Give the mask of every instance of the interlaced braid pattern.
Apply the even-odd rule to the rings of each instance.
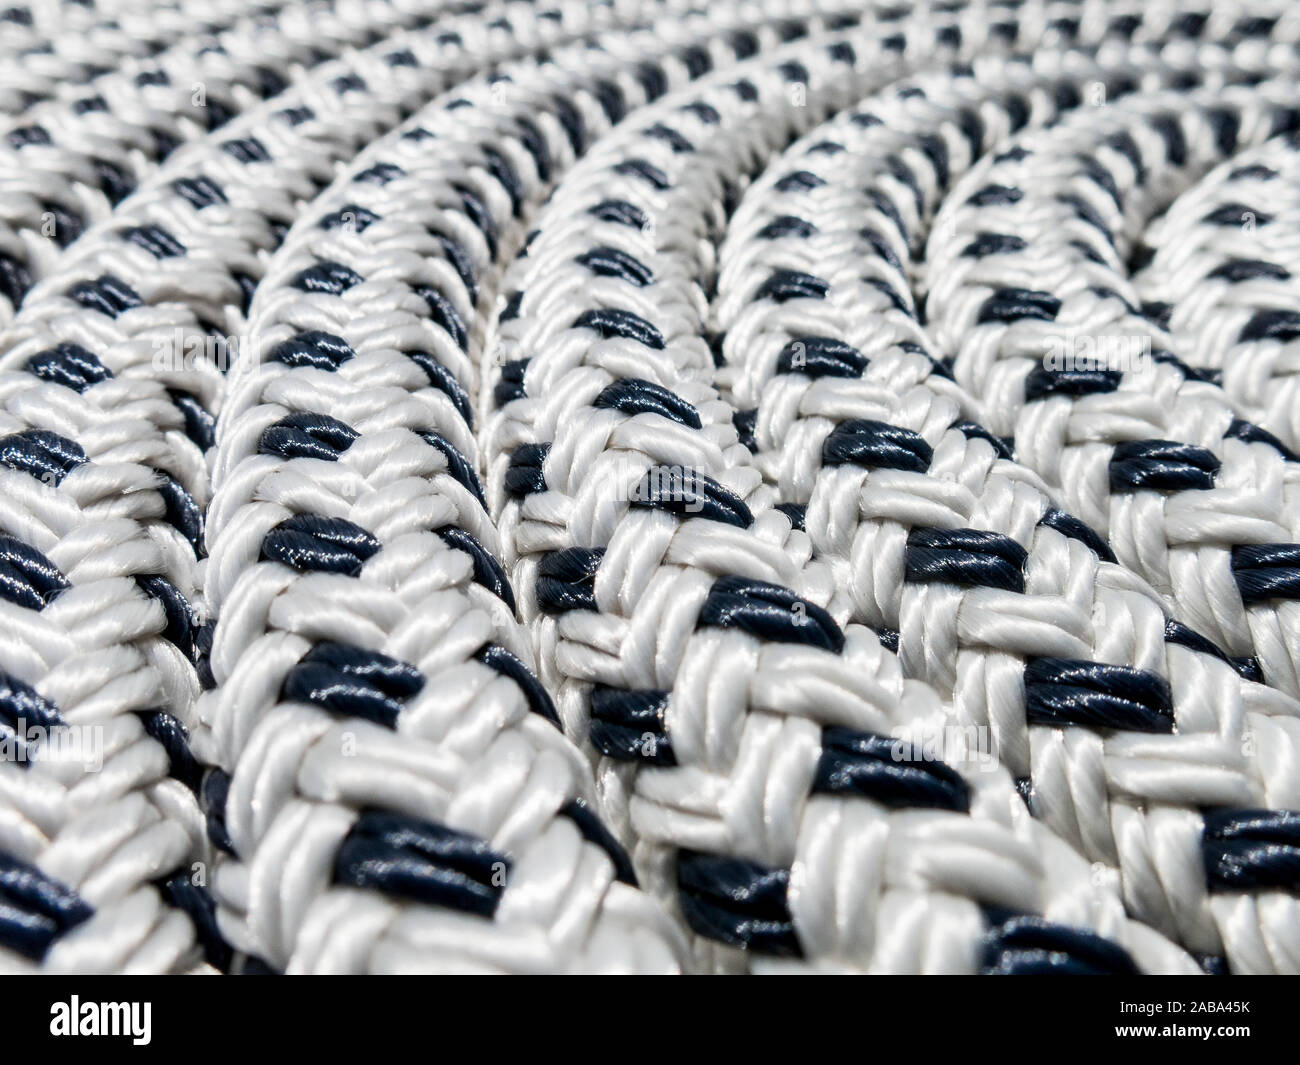
[[[1132,289],[1127,265],[1144,221],[1222,157],[1272,136],[1288,133],[1300,119],[1288,80],[1221,93],[1158,93],[1079,112],[1050,130],[1025,134],[1004,152],[984,160],[957,184],[937,220],[923,268],[932,336],[953,359],[955,375],[978,399],[991,432],[1014,434],[1018,454],[1083,520],[1108,539],[1117,558],[1172,599],[1182,619],[1235,656],[1252,656],[1267,682],[1292,695],[1300,694],[1300,561],[1294,541],[1300,522],[1300,463],[1274,435],[1238,416],[1221,388],[1179,358],[1177,347]],[[972,234],[1011,231],[1025,243],[980,257],[961,256]],[[1059,186],[1025,179],[1038,158],[1061,177]]]
[[[0,14],[0,618],[0,971],[308,973],[483,972],[1300,973],[1300,428],[1295,381],[1300,15],[1281,0],[720,0],[102,0],[34,2]]]
[[[708,26],[694,19],[608,39],[463,85],[362,156],[288,236],[255,296],[249,328],[271,354],[256,370],[233,384],[222,411],[208,530],[207,602],[216,617],[211,669],[218,686],[201,717],[212,726],[220,764],[234,768],[225,814],[234,853],[248,863],[219,870],[219,901],[245,913],[250,944],[293,970],[383,970],[440,961],[458,968],[659,968],[685,964],[664,947],[633,949],[669,919],[644,895],[636,904],[618,878],[633,880],[627,856],[589,811],[594,791],[585,761],[563,737],[552,701],[527,667],[532,653],[513,616],[515,604],[479,483],[469,398],[476,374],[466,354],[480,285],[501,249],[518,244],[518,219],[573,157],[623,112],[735,58],[735,45],[706,37]],[[487,899],[411,888],[345,863],[368,836],[376,807],[407,836],[451,832],[508,868]],[[285,871],[301,863],[314,867],[315,897],[289,926],[280,914]],[[409,855],[428,885],[441,884],[439,854]],[[404,671],[412,680],[401,688],[363,679],[377,668]],[[268,736],[299,735],[295,748],[268,760]],[[358,678],[348,693],[322,683],[323,669]],[[718,29],[734,16],[716,4],[707,18]],[[777,34],[758,27],[753,39],[771,45]],[[336,627],[325,619],[346,602]],[[403,899],[426,904],[404,913]]]
[[[1277,137],[1222,164],[1177,199],[1143,234],[1141,255],[1150,261],[1133,276],[1145,312],[1164,325],[1174,338],[1176,351],[1187,363],[1221,385],[1241,418],[1274,433],[1292,453],[1300,450],[1300,363],[1296,341],[1300,334],[1300,156],[1295,135]]]
[[[0,153],[0,180],[7,191],[0,214],[0,307],[7,322],[35,279],[44,276],[88,226],[107,217],[159,163],[184,144],[219,130],[244,109],[281,93],[308,68],[335,56],[348,47],[372,44],[405,27],[429,22],[442,9],[454,6],[445,0],[402,0],[401,6],[376,5],[367,0],[342,0],[289,9],[279,20],[249,19],[215,36],[208,32],[180,41],[148,62],[98,77],[73,99],[53,101],[28,109],[8,123]]]
[[[221,31],[239,19],[249,17],[273,17],[286,5],[280,0],[251,3],[243,0],[33,0],[11,4],[0,13],[0,114],[15,116],[40,100],[51,98],[99,75],[159,53],[178,38],[201,30],[209,34]]]
[[[746,195],[723,247],[713,325],[721,333],[734,404],[758,463],[809,532],[817,558],[830,561],[836,577],[833,611],[870,625],[899,650],[905,673],[924,678],[952,702],[956,721],[987,735],[998,757],[1021,781],[1031,808],[1090,858],[1121,868],[1129,908],[1203,952],[1225,934],[1226,906],[1190,896],[1181,870],[1201,860],[1202,826],[1194,811],[1211,806],[1294,806],[1298,794],[1291,764],[1300,734],[1293,701],[1260,687],[1254,665],[1237,664],[1250,679],[1240,682],[1228,657],[1164,611],[1160,595],[1117,567],[1109,547],[1086,524],[1057,507],[1035,474],[1013,463],[1011,446],[975,421],[945,366],[930,357],[903,265],[918,228],[913,187],[935,194],[1017,124],[1051,122],[1060,106],[1086,106],[1086,96],[1138,90],[1141,65],[1104,71],[1041,53],[1035,64],[982,62],[953,76],[905,82],[793,146]],[[967,232],[965,257],[977,261],[1019,241],[1017,228]],[[818,278],[825,291],[782,301],[767,281],[783,270]],[[1185,80],[1186,70],[1151,70],[1165,83]],[[1170,805],[1192,808],[1177,819]]]

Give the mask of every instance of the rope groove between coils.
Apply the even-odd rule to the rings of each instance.
[[[0,737],[17,756],[0,766],[0,968],[54,971],[404,972],[451,971],[1300,972],[1295,444],[1288,357],[1295,16],[1265,3],[1184,9],[1100,0],[970,4],[529,4],[337,3],[303,9],[225,5],[182,37],[120,45],[80,96],[33,89],[9,108],[8,172],[27,189],[3,218],[0,259],[10,314],[0,345]],[[1059,369],[1043,361],[1047,343],[1115,335],[1147,340],[1140,366]],[[98,730],[103,769],[54,760],[50,737]],[[210,109],[193,113],[189,80],[206,81]],[[16,16],[34,50],[48,29]],[[1250,214],[1225,252],[1216,232]]]

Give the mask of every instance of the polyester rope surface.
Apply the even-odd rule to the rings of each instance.
[[[45,1],[1,15],[0,211],[0,972],[463,972],[1300,973],[1300,376],[1298,14],[1283,2],[1088,0],[541,0]]]

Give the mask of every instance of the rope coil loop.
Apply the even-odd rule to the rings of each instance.
[[[1122,0],[728,0],[703,6],[684,0],[314,0],[301,4],[67,3],[69,34],[34,9],[12,9],[0,165],[11,188],[0,221],[0,972],[484,972],[1275,973],[1300,971],[1300,431],[1292,389],[1297,16],[1280,2],[1144,4]]]

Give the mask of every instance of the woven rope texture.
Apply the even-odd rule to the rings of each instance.
[[[29,0],[0,19],[0,971],[67,973],[1298,973],[1300,955],[1300,10],[1282,0],[202,0]]]

